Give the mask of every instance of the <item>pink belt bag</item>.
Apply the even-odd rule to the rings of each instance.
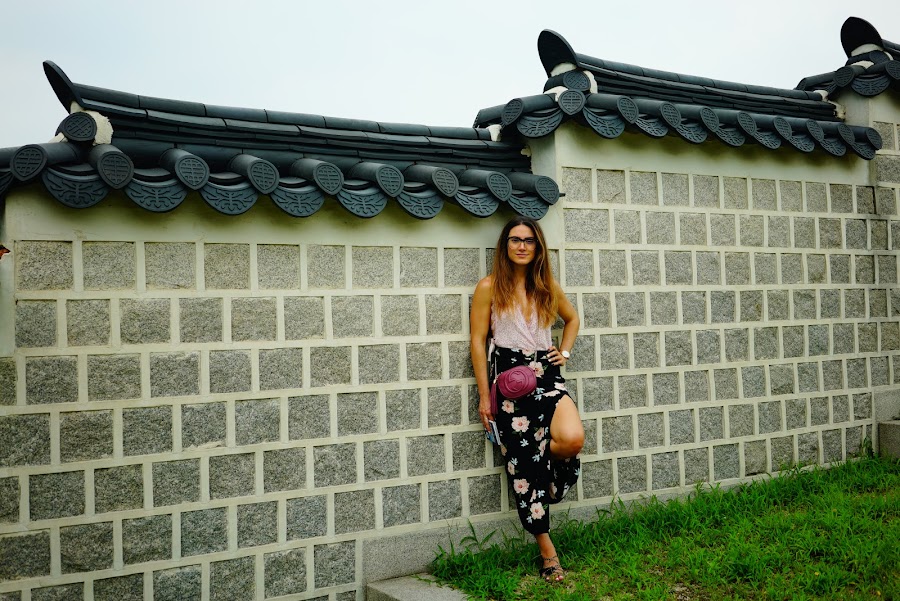
[[[497,416],[499,408],[498,406],[497,391],[498,388],[503,397],[512,400],[518,399],[531,393],[536,389],[537,383],[535,372],[531,368],[524,366],[517,366],[499,374],[496,378],[491,387],[490,399],[491,403],[491,414]]]

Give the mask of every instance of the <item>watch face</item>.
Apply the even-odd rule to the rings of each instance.
[[[570,357],[570,353],[567,351],[562,351],[561,353],[564,358],[567,359]]]

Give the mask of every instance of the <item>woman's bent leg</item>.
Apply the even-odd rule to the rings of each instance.
[[[555,459],[564,459],[576,456],[582,449],[584,442],[584,429],[577,408],[572,400],[568,395],[564,395],[557,405],[551,421],[550,430],[550,447],[551,457]]]

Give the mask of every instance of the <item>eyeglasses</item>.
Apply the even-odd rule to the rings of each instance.
[[[509,246],[517,247],[523,244],[528,248],[534,248],[536,245],[536,238],[531,237],[523,238],[512,236],[507,239]]]

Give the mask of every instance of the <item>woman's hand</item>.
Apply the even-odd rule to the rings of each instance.
[[[491,412],[490,395],[485,396],[481,396],[479,404],[479,413],[483,426],[486,431],[490,431],[489,420],[493,420],[494,417]]]
[[[551,364],[558,366],[563,366],[566,364],[567,360],[555,346],[550,346],[548,352],[547,357]]]

